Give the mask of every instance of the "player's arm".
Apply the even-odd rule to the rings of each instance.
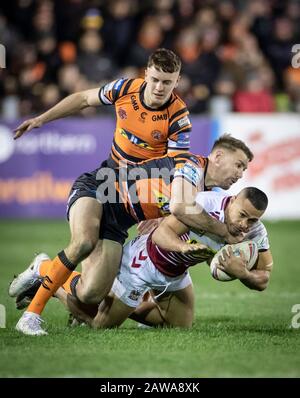
[[[185,224],[180,222],[175,216],[171,215],[166,217],[154,231],[152,235],[152,242],[156,244],[160,248],[167,251],[174,252],[178,252],[184,254],[199,254],[204,252],[206,253],[208,249],[207,246],[197,242],[195,243],[191,243],[181,240],[180,236],[188,232],[189,228]]]
[[[216,235],[222,238],[229,243],[236,243],[241,237],[236,238],[230,235],[226,225],[210,216],[200,204],[196,202],[197,187],[184,178],[178,177],[173,179],[172,185],[170,205],[170,212],[180,221],[191,228],[200,231],[205,231]]]
[[[219,260],[219,268],[229,274],[237,278],[246,286],[251,289],[261,291],[265,290],[268,284],[270,278],[270,274],[272,270],[273,262],[272,255],[270,250],[259,252],[257,264],[255,268],[249,271],[246,266],[246,262],[245,258],[243,254],[239,257],[234,255],[230,247],[226,253],[225,249],[223,253],[223,259],[220,255]]]
[[[273,260],[272,255],[270,250],[268,250],[263,252],[259,252],[258,258],[258,262],[256,268],[249,271],[245,278],[239,280],[246,286],[251,289],[262,291],[266,289],[268,285],[270,277],[271,272],[273,267]]]
[[[170,251],[181,252],[186,246],[186,242],[182,241],[179,236],[189,231],[189,228],[183,223],[179,221],[176,217],[171,214],[171,215],[165,218],[161,223],[155,230],[152,235],[152,241],[156,244],[161,248],[165,250]]]
[[[14,140],[20,137],[26,132],[30,132],[33,128],[37,128],[48,122],[65,117],[78,112],[81,110],[90,106],[96,106],[101,104],[99,97],[99,88],[96,88],[75,93],[68,96],[47,111],[40,115],[34,118],[29,119],[25,121],[15,129],[15,133]]]

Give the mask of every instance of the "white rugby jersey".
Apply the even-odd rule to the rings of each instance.
[[[147,241],[147,249],[149,257],[158,270],[168,276],[178,276],[185,272],[187,268],[207,260],[209,256],[191,255],[185,255],[180,253],[167,251],[160,248],[152,242],[151,234]],[[198,192],[196,199],[197,203],[201,205],[209,215],[224,223],[225,214],[225,210],[230,200],[231,196],[227,196],[221,193],[212,191],[213,192]],[[181,236],[181,239],[185,241],[195,240],[206,245],[215,253],[223,247],[226,243],[220,237],[203,231],[203,233],[191,231]],[[269,242],[267,232],[265,227],[261,221],[254,224],[244,238],[244,240],[253,240],[257,245],[259,251],[265,251],[269,249]]]

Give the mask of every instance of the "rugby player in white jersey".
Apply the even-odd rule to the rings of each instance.
[[[166,218],[151,234],[139,236],[125,245],[119,273],[108,296],[102,301],[99,307],[79,308],[61,287],[56,294],[65,305],[69,307],[77,318],[96,328],[102,328],[119,326],[129,317],[147,325],[162,326],[191,327],[194,316],[194,297],[192,281],[188,271],[189,267],[200,263],[209,262],[214,254],[226,244],[221,238],[204,232],[192,232],[172,215]],[[235,257],[232,251],[225,252],[219,261],[221,269],[232,276],[238,279],[249,288],[261,291],[267,287],[273,262],[266,229],[260,219],[267,207],[268,201],[267,197],[261,190],[251,187],[243,189],[237,196],[230,196],[215,192],[202,192],[198,193],[196,200],[210,215],[225,223],[232,234],[244,233],[244,240],[252,240],[257,244],[259,252],[257,263],[251,271],[247,269],[244,257]],[[143,301],[144,293],[155,290],[156,297],[149,301]]]

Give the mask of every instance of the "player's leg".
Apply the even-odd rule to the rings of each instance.
[[[99,234],[100,240],[89,257],[82,264],[82,274],[79,278],[75,278],[71,285],[72,294],[80,301],[85,304],[101,302],[105,296],[109,293],[114,280],[119,270],[122,256],[123,245],[128,235],[127,230],[134,222],[132,218],[128,216],[121,205],[111,203],[103,205],[103,215]]]
[[[192,284],[189,285],[180,290],[166,293],[159,297],[154,301],[150,301],[144,302],[131,314],[130,318],[134,320],[145,324],[151,326],[178,327],[183,327],[187,328],[191,327],[194,317],[194,293]]]
[[[157,302],[159,306],[160,312],[165,321],[165,325],[169,327],[178,327],[191,328],[194,317],[194,295],[193,286],[191,283],[190,285],[181,290],[175,291],[170,293],[169,297],[158,298]]]
[[[94,198],[88,197],[79,197],[70,209],[69,216],[69,220],[71,236],[70,242],[65,251],[65,253],[69,261],[77,264],[82,261],[90,255],[96,246],[99,240],[99,232],[103,209],[101,203]]]
[[[72,291],[80,301],[87,304],[92,303],[98,303],[102,301],[104,297],[108,294],[115,278],[118,272],[122,255],[122,244],[118,242],[106,239],[98,241],[98,242],[95,248],[88,258],[82,262],[82,273],[77,283],[72,286]]]
[[[165,323],[163,316],[158,303],[153,299],[151,293],[151,297],[149,297],[140,304],[135,310],[135,311],[130,314],[129,318],[135,321],[148,326],[159,327],[163,327]]]
[[[74,270],[62,286],[66,292],[72,294],[79,299],[81,303],[99,303],[108,293],[119,268],[119,263],[122,250],[122,246],[116,242],[106,240],[98,242],[95,248],[88,258],[82,262],[82,274]],[[17,301],[26,298],[27,306],[34,296],[31,292],[35,288],[36,293],[41,282],[38,284],[39,280],[35,279],[38,287],[32,286],[17,296]],[[51,264],[51,260],[44,260],[40,266],[41,272],[39,272],[38,276],[45,276]]]
[[[21,332],[34,335],[39,334],[45,334],[40,325],[40,318],[39,316],[50,298],[55,292],[68,278],[81,260],[88,256],[96,245],[99,238],[99,231],[102,212],[102,206],[96,199],[89,197],[79,197],[70,209],[70,223],[71,237],[70,242],[66,249],[62,251],[49,263],[45,273],[43,281],[41,286],[31,302],[27,310],[19,321],[16,327]]]
[[[122,246],[120,243],[106,239],[97,244],[97,246],[87,261],[84,262],[82,275],[78,274],[73,276],[73,280],[78,282],[77,286],[72,280],[72,277],[63,285],[64,289],[58,289],[56,295],[64,305],[68,307],[77,320],[83,321],[93,327],[98,328],[115,327],[120,325],[134,310],[138,305],[142,298],[144,292],[148,289],[144,282],[140,277],[146,259],[142,260],[140,268],[132,268],[132,262],[141,243],[137,242],[133,245],[128,244],[125,246],[122,264],[119,271],[119,259],[122,253]],[[101,302],[99,306],[82,302],[82,298],[87,302],[97,303]],[[82,292],[81,301],[77,299],[78,292]],[[76,294],[67,294],[70,290]],[[113,284],[111,291],[109,292],[111,284]]]
[[[117,327],[121,325],[135,309],[135,307],[131,307],[122,302],[112,291],[101,301],[95,316],[95,305],[86,305],[82,306],[72,295],[66,293],[63,289],[59,289],[57,296],[78,321],[83,322],[94,328],[108,328]]]
[[[99,306],[97,315],[96,315],[91,324],[94,328],[102,328],[115,327],[121,325],[124,321],[135,309],[141,302],[144,294],[148,289],[148,274],[147,270],[148,262],[148,256],[143,257],[139,256],[138,265],[136,262],[136,256],[145,248],[145,238],[142,237],[137,240],[128,243],[124,247],[122,259],[118,274],[114,280],[109,294],[104,297]]]
[[[88,256],[96,245],[98,241],[99,232],[102,210],[102,205],[96,199],[88,197],[79,197],[71,208],[69,214],[71,238],[68,246],[53,260],[44,276],[44,281],[42,285],[28,308],[29,312],[41,313],[49,298],[54,294],[58,287],[64,283],[76,267],[78,263]]]
[[[193,285],[191,284],[186,287],[178,291],[168,292],[164,294],[154,301],[143,302],[136,308],[125,303],[124,296],[120,299],[111,291],[100,304],[96,318],[87,314],[87,309],[74,306],[71,306],[69,301],[69,308],[75,317],[95,328],[105,328],[116,327],[120,325],[129,317],[134,320],[150,326],[191,328],[194,317],[194,296]]]
[[[110,292],[99,305],[98,312],[94,319],[92,321],[92,328],[106,328],[117,327],[121,325],[135,309],[135,307],[131,307],[122,302],[114,293]]]
[[[83,262],[83,271],[82,275],[73,271],[63,286],[66,291],[74,294],[74,299],[77,303],[78,307],[85,310],[89,307],[84,304],[87,303],[99,303],[108,293],[119,268],[119,265],[122,253],[122,245],[117,242],[105,239],[102,241],[98,241],[97,245],[87,261]],[[78,233],[77,226],[78,225],[71,222],[71,228],[75,228]],[[78,214],[75,210],[71,216],[71,220]],[[95,311],[92,316],[95,316],[97,312],[97,306]],[[77,285],[78,287],[79,295],[77,292]],[[81,300],[78,300],[78,295]]]
[[[85,323],[94,328],[106,328],[117,327],[121,325],[135,309],[135,307],[131,307],[123,303],[114,293],[110,292],[103,300],[100,305],[96,304],[83,304],[78,302],[75,297],[69,294],[64,288],[60,287],[55,293],[54,295],[63,305],[67,311],[71,312],[77,321]]]
[[[68,304],[67,302],[67,298],[68,294],[64,288],[60,287],[59,287],[53,296],[54,297],[58,299],[61,304],[65,307],[65,309],[69,310]]]

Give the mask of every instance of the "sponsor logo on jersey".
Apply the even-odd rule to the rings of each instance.
[[[167,120],[167,115],[166,113],[164,114],[153,115],[152,118],[153,121],[158,121]]]
[[[122,119],[127,119],[127,115],[126,111],[122,108],[119,108],[118,110],[118,114],[121,120]]]
[[[149,144],[133,134],[128,131],[124,129],[119,129],[120,134],[124,137],[126,138],[132,143],[140,147],[145,148],[152,150],[154,149]]]
[[[134,110],[137,111],[139,108],[136,98],[136,95],[131,95],[131,97],[130,97],[132,105]]]
[[[184,117],[180,119],[177,121],[179,126],[181,127],[179,128],[181,128],[190,124],[190,120],[189,120],[188,116],[184,116]]]
[[[190,142],[190,135],[187,133],[179,133],[177,139],[177,145],[180,146],[189,146]],[[195,158],[191,159],[194,161],[195,161]],[[197,163],[199,162],[197,161],[196,161]]]

